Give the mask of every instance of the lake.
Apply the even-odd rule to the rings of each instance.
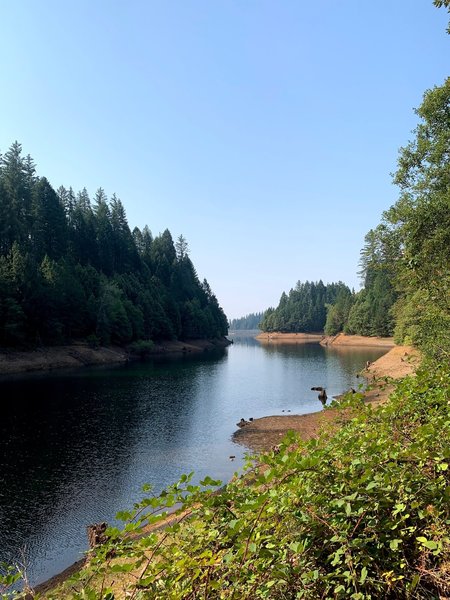
[[[25,563],[30,583],[34,585],[59,572],[81,557],[87,547],[86,524],[102,521],[113,522],[116,512],[129,508],[142,497],[141,488],[144,483],[151,483],[157,492],[178,479],[181,474],[194,471],[196,481],[207,475],[227,481],[243,463],[246,450],[232,442],[231,437],[240,418],[259,417],[290,411],[299,414],[320,410],[321,404],[311,386],[324,386],[331,397],[359,384],[356,374],[368,360],[373,361],[388,350],[377,348],[324,348],[317,344],[261,344],[252,337],[239,335],[228,348],[206,353],[173,358],[160,358],[113,368],[86,368],[75,371],[1,380],[2,416],[0,423],[0,561]]]

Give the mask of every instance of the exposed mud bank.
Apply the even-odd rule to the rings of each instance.
[[[265,332],[261,332],[260,334],[255,337],[262,343],[271,342],[280,343],[299,343],[320,342],[325,338],[324,334],[320,333],[285,333],[273,332],[269,333]]]
[[[301,343],[318,342],[325,346],[354,346],[391,348],[395,346],[393,338],[387,337],[375,337],[351,335],[346,335],[342,333],[332,336],[327,336],[322,333],[300,333],[262,332],[255,338],[264,343]]]
[[[303,415],[275,415],[256,419],[234,433],[233,440],[255,452],[259,452],[268,450],[278,443],[287,432],[292,430],[298,433],[302,439],[306,440],[316,437],[324,425],[339,427],[343,417],[341,411],[329,409]],[[367,368],[364,374],[373,385],[365,395],[365,401],[377,404],[385,401],[392,390],[392,386],[386,386],[385,381],[377,383],[380,378],[388,377],[394,379],[399,379],[413,373],[421,360],[418,351],[408,346],[395,346]]]
[[[124,364],[134,357],[124,348],[114,346],[94,348],[81,342],[69,345],[39,348],[32,351],[0,351],[0,376],[32,372],[47,371],[58,369],[76,368],[86,366]],[[190,340],[186,342],[178,341],[167,341],[156,344],[150,355],[182,354],[203,352],[218,347],[224,347],[232,343],[225,338],[213,341],[203,340]]]
[[[375,337],[352,335],[347,335],[340,333],[335,336],[322,336],[320,343],[325,346],[350,346],[390,348],[394,347],[395,345],[393,338],[387,337]]]

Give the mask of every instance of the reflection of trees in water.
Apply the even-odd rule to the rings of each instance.
[[[263,349],[268,355],[278,354],[285,357],[300,358],[319,358],[326,361],[328,358],[337,359],[342,369],[348,373],[356,373],[362,370],[365,365],[366,361],[372,362],[387,352],[390,348],[350,347],[342,347],[337,346],[325,347],[316,342],[311,342],[301,343],[295,342],[267,341],[260,342],[255,340]]]
[[[256,335],[260,333],[259,331],[255,331],[251,333],[247,332],[244,334],[241,332],[234,332],[228,335],[228,338],[233,341],[234,344],[244,346],[259,346],[260,344],[259,340],[256,339]]]
[[[267,354],[279,354],[286,357],[307,358],[323,357],[325,354],[325,348],[316,342],[292,342],[270,341],[264,341],[260,344]]]
[[[123,488],[130,488],[130,470],[139,441],[143,439],[148,448],[153,442],[157,448],[164,440],[173,439],[180,435],[195,398],[198,375],[205,366],[209,369],[226,360],[226,351],[219,349],[213,352],[132,364],[122,368],[85,370],[82,374],[46,376],[0,382],[4,401],[0,423],[0,523],[0,560],[15,561],[20,548],[46,537],[56,544],[59,536],[67,535],[67,529],[81,523],[80,532],[70,531],[71,536],[82,536],[82,540],[74,539],[72,546],[84,546],[84,527],[92,519],[111,518],[104,515],[105,506],[111,507]],[[85,514],[89,509],[96,514]],[[114,512],[123,506],[110,509]]]
[[[373,362],[389,351],[389,348],[352,347],[342,347],[334,346],[326,349],[329,353],[339,361],[341,367],[345,372],[353,374],[359,373],[364,368],[367,361]]]
[[[17,551],[19,547],[53,526],[53,519],[61,520],[55,513],[60,505],[78,506],[80,490],[88,489],[91,495],[107,493],[112,480],[116,475],[115,465],[117,461],[126,461],[126,454],[119,453],[124,439],[133,436],[136,424],[127,403],[121,402],[120,387],[106,392],[106,386],[112,383],[107,379],[85,379],[50,378],[1,384],[3,397],[15,400],[5,407],[0,427],[0,468],[3,489],[0,494],[1,554]]]

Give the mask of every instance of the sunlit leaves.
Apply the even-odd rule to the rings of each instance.
[[[100,598],[99,589],[113,597],[122,597],[179,600],[190,598],[226,599],[345,598],[360,600],[389,597],[431,598],[450,591],[445,569],[450,557],[450,451],[448,446],[449,432],[450,373],[444,369],[425,371],[398,384],[389,404],[373,411],[358,399],[345,405],[353,417],[335,436],[325,435],[305,444],[290,435],[280,445],[279,452],[270,452],[259,457],[258,466],[249,461],[244,477],[235,479],[219,491],[217,481],[207,476],[199,485],[192,484],[192,474],[186,475],[156,498],[149,493],[132,511],[119,513],[126,522],[122,533],[110,528],[110,543],[96,551],[84,573],[72,582],[68,595],[57,594],[53,598]]]

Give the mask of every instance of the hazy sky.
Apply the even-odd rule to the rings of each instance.
[[[446,33],[448,14],[433,7],[432,0],[177,0],[0,0],[0,151],[4,152],[16,138],[37,162],[38,174],[46,176],[54,187],[87,188],[92,197],[100,185],[110,197],[115,191],[125,205],[130,227],[148,225],[155,235],[168,227],[175,239],[181,232],[187,239],[200,279],[206,277],[230,319],[277,304],[283,290],[288,291],[299,280],[343,281],[358,289],[357,265],[365,233],[379,222],[381,213],[396,200],[397,190],[391,183],[399,146],[406,144],[418,120],[412,109],[420,104],[424,90],[443,83],[449,74],[450,38]]]

